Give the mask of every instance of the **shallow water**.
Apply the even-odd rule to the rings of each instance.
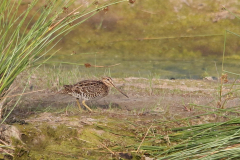
[[[150,57],[146,56],[145,60],[142,57],[116,54],[115,53],[113,57],[111,53],[88,53],[90,54],[68,55],[57,56],[50,61],[53,63],[60,62],[60,58],[62,62],[69,62],[79,64],[79,71],[83,73],[83,74],[101,76],[106,75],[118,78],[121,77],[138,77],[153,78],[168,79],[172,78],[179,79],[201,79],[206,76],[217,77],[222,73],[222,58],[217,58],[203,57],[196,59],[184,60],[164,59],[161,57],[154,56]],[[224,69],[233,72],[237,72],[239,68],[239,63],[235,60],[224,60]],[[93,67],[87,68],[83,65],[87,63],[92,65],[101,66],[106,66],[102,68],[100,67]],[[76,67],[76,65],[67,65],[68,70],[71,70],[72,67]],[[119,64],[108,68],[107,66],[114,65]]]
[[[222,73],[222,54],[225,47],[226,51],[225,57],[232,57],[224,62],[224,69],[238,74],[239,66],[238,60],[240,59],[239,36],[240,32],[239,28],[240,20],[229,12],[223,9],[213,1],[190,1],[192,2],[172,0],[173,1],[163,1],[160,3],[157,1],[137,1],[133,4],[124,3],[112,6],[108,12],[100,12],[76,28],[61,40],[55,49],[62,49],[49,61],[57,64],[61,62],[76,63],[80,65],[79,70],[83,74],[100,76],[107,75],[114,77],[134,77],[157,78],[196,79],[201,79],[206,76],[217,77]],[[234,13],[238,13],[239,7],[235,1],[226,1],[224,5],[226,5],[227,9]],[[85,63],[100,66],[107,66],[120,63],[122,64],[109,68],[84,68]],[[225,30],[229,30],[226,35],[226,43],[224,43],[225,37]],[[76,66],[69,66],[68,70]],[[99,1],[100,5],[103,2]]]
[[[214,1],[208,1],[199,3],[194,1],[188,4],[184,1],[165,1],[161,3],[157,1],[147,1],[141,2],[140,1],[132,5],[123,4],[114,6],[108,13],[101,12],[76,28],[61,40],[57,48],[61,48],[61,51],[56,54],[51,60],[51,62],[58,62],[76,63],[80,65],[79,70],[81,73],[100,76],[107,75],[114,77],[134,77],[157,78],[196,79],[201,79],[207,76],[215,77],[219,77],[222,71],[222,54],[225,46],[226,51],[225,58],[232,58],[224,61],[224,69],[233,72],[238,73],[239,67],[240,52],[239,43],[239,19],[235,18],[226,11],[223,12]],[[104,66],[114,65],[120,63],[122,64],[109,68],[84,68],[85,63],[90,63],[91,65]],[[226,43],[224,43],[226,29],[230,31],[226,35]],[[229,2],[229,7],[235,4]],[[147,9],[151,13],[145,12]]]
[[[133,41],[123,41],[111,43],[107,42],[112,40],[110,38],[106,41],[101,41],[102,45],[96,45],[100,40],[88,42],[80,42],[79,37],[75,37],[76,42],[69,43],[65,41],[61,43],[63,47],[62,51],[56,54],[50,61],[55,63],[58,62],[76,63],[80,66],[79,71],[83,73],[100,76],[106,75],[114,77],[134,77],[157,78],[166,79],[170,78],[181,79],[201,79],[208,76],[217,77],[222,73],[223,52],[224,44],[223,46],[224,36],[209,36],[211,37],[177,38],[163,40],[141,41],[137,40]],[[236,36],[228,34],[227,37],[224,65],[223,69],[231,72],[238,73],[240,54],[238,47],[238,39]],[[101,68],[85,68],[83,65],[87,63],[98,66],[108,66],[117,64],[121,64],[108,68],[107,67]],[[68,39],[75,36],[71,35]]]

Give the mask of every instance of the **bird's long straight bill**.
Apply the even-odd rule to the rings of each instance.
[[[111,83],[113,86],[115,88],[121,93],[128,98],[130,98],[128,96],[119,89],[113,84]]]

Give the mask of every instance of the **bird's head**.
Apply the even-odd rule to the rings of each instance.
[[[116,87],[113,83],[113,81],[111,77],[103,77],[102,80],[103,83],[109,87],[114,87],[115,88],[121,93],[128,98],[129,98],[129,97]]]
[[[113,83],[113,81],[111,77],[103,77],[102,80],[103,83],[109,87],[115,87]]]

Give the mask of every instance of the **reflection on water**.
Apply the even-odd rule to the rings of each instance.
[[[70,62],[80,64],[79,69],[83,74],[92,75],[98,76],[107,75],[114,77],[143,77],[147,78],[151,77],[165,79],[173,78],[180,79],[200,79],[207,76],[218,77],[218,74],[221,74],[222,68],[222,58],[212,58],[206,57],[195,59],[187,60],[183,60],[163,59],[160,57],[147,57],[144,59],[136,56],[132,56],[121,54],[113,54],[115,55],[104,53],[89,53],[91,54],[68,55],[56,56],[50,61],[55,62]],[[238,73],[239,65],[238,60],[225,60],[224,65],[224,69],[233,72]],[[104,66],[115,65],[113,64],[122,63],[119,65],[108,68],[93,68],[95,67],[87,68],[83,65],[86,63],[90,63],[91,65]],[[67,65],[68,70],[75,66]]]

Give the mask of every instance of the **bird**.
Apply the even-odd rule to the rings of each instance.
[[[80,99],[82,100],[82,104],[91,112],[92,112],[91,108],[88,107],[85,102],[88,100],[97,100],[102,98],[108,95],[111,87],[113,87],[117,89],[118,91],[128,98],[129,98],[128,96],[115,86],[111,77],[104,77],[100,80],[84,80],[77,83],[73,85],[65,85],[63,86],[64,88],[62,93],[68,94],[76,98],[77,103],[80,110],[81,110],[81,106],[79,102],[79,98]]]

